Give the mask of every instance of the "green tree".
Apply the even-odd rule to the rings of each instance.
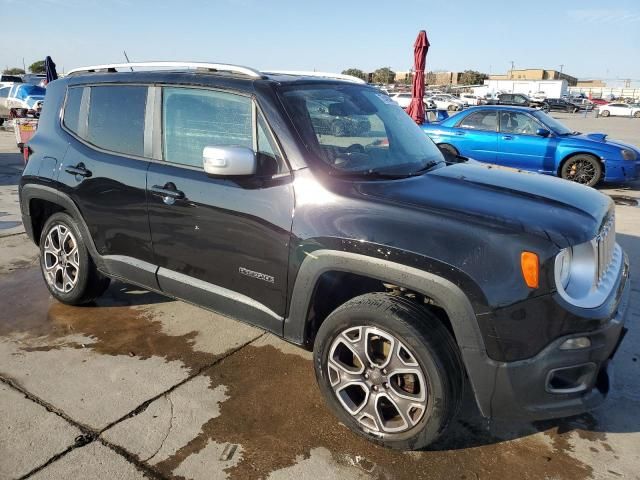
[[[395,82],[395,73],[388,67],[379,68],[373,72],[373,82],[376,83],[391,84]]]
[[[12,75],[20,75],[25,74],[25,72],[22,68],[14,67],[12,68],[7,68],[2,72],[3,74]]]
[[[363,71],[359,69],[355,68],[348,68],[350,69],[343,70],[341,73],[345,75],[348,75],[356,77],[361,79],[367,81],[367,74]]]
[[[32,73],[36,74],[41,73],[45,73],[45,64],[44,60],[40,60],[42,61],[37,61],[30,65],[28,70]]]
[[[465,70],[460,77],[460,83],[464,85],[477,85],[482,84],[484,80],[488,78],[488,75],[477,71],[471,70]]]

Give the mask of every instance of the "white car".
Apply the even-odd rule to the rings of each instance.
[[[407,108],[410,104],[411,103],[412,95],[410,92],[405,92],[401,93],[396,93],[390,94],[390,98],[396,102],[399,106],[403,108]]]
[[[439,94],[428,98],[428,99],[435,103],[437,108],[443,110],[455,111],[464,109],[464,104],[460,101],[448,95],[444,94]]]
[[[620,103],[609,103],[611,104],[603,105],[599,106],[597,110],[599,115],[604,117],[615,116],[620,116],[640,118],[640,106],[630,104]]]
[[[477,96],[469,93],[463,93],[462,95],[461,93],[459,98],[464,102],[467,102],[468,105],[478,105],[482,104],[480,97]]]
[[[396,102],[399,106],[405,109],[409,107],[412,97],[412,93],[403,92],[405,93],[395,93],[390,95],[390,98]],[[436,104],[425,97],[423,100],[425,109],[433,109],[437,108]]]

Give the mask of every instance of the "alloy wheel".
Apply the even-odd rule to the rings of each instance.
[[[427,387],[427,378],[415,356],[406,345],[393,335],[379,328],[367,326],[357,326],[342,331],[332,342],[327,363],[328,377],[333,391],[343,408],[365,429],[382,434],[402,433],[414,427],[422,418],[426,412],[429,398]]]
[[[596,168],[592,162],[588,160],[578,160],[571,164],[568,170],[567,179],[582,184],[589,184],[594,178],[596,174]]]
[[[77,284],[80,270],[78,244],[75,237],[69,228],[62,224],[56,224],[51,227],[46,237],[44,247],[44,257],[43,266],[46,279],[50,286],[62,293],[69,293]]]

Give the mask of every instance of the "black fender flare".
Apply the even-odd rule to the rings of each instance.
[[[298,344],[303,344],[307,337],[308,324],[307,319],[311,299],[320,276],[329,271],[339,271],[353,273],[374,278],[413,290],[431,298],[446,311],[452,325],[461,356],[478,404],[483,415],[487,416],[490,411],[490,403],[495,381],[495,362],[489,359],[474,310],[467,296],[457,285],[446,279],[427,271],[382,259],[348,252],[320,249],[308,253],[299,270],[293,288],[288,315],[284,323],[284,338]]]
[[[44,200],[58,205],[64,209],[68,214],[72,216],[79,226],[82,240],[87,247],[92,258],[100,270],[103,268],[102,256],[98,253],[88,227],[79,209],[73,200],[67,195],[51,187],[37,184],[23,184],[20,189],[20,207],[26,232],[33,242],[37,243],[38,239],[34,238],[34,232],[30,208],[32,200],[37,199]]]

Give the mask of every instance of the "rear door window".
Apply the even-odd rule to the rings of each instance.
[[[461,128],[491,131],[495,132],[497,128],[497,112],[493,109],[488,111],[480,111],[472,113],[464,118],[457,127]]]
[[[86,141],[103,149],[118,153],[139,156],[144,156],[144,128],[147,87],[143,86],[117,85],[119,86],[97,86],[91,87],[89,99],[89,109]]]

